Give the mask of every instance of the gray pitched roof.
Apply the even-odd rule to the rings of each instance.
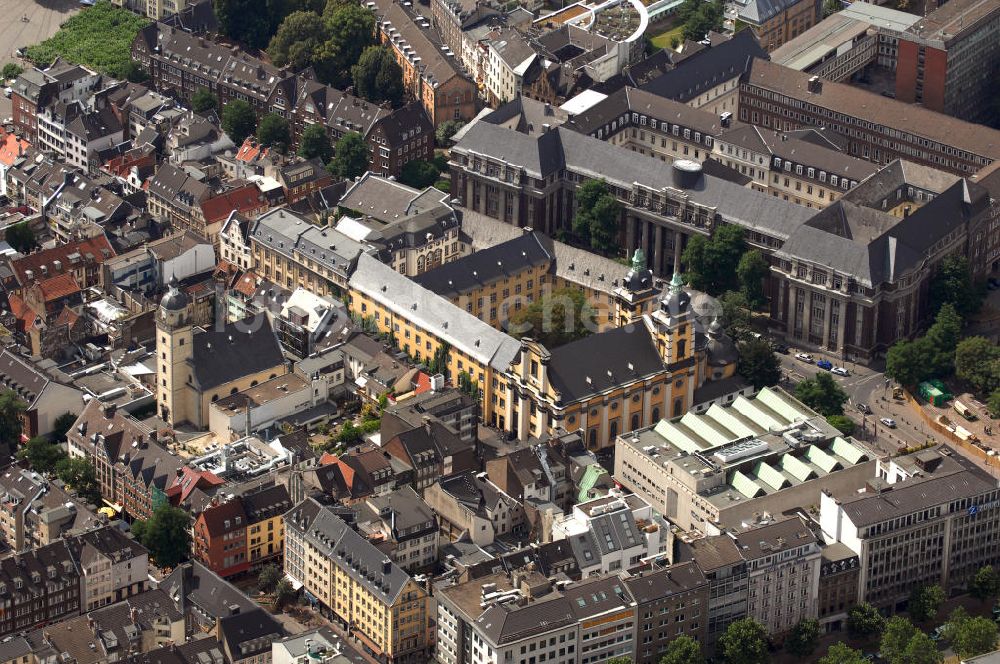
[[[193,373],[194,383],[202,390],[208,390],[243,376],[280,366],[284,361],[280,345],[268,319],[250,319],[227,324],[220,329],[215,328],[198,332],[193,337],[192,356],[188,362]]]
[[[525,233],[520,236],[503,243],[478,251],[413,277],[414,281],[431,291],[446,297],[454,297],[516,274],[527,268],[548,263],[553,258],[534,233]]]

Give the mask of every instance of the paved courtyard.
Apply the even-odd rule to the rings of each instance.
[[[44,41],[58,30],[60,25],[82,8],[78,0],[0,0],[0,56],[0,66],[17,58],[15,53],[18,48]]]

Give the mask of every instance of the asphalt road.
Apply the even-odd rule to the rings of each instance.
[[[895,452],[900,445],[915,446],[934,439],[933,433],[921,424],[920,420],[905,403],[892,398],[893,381],[888,381],[882,372],[819,351],[790,348],[788,355],[779,355],[783,373],[783,386],[790,391],[800,382],[824,371],[816,366],[815,361],[826,358],[836,366],[842,366],[848,369],[850,376],[845,377],[832,375],[834,379],[849,396],[849,400],[845,407],[845,413],[860,426],[854,437],[866,442],[879,451],[885,453]],[[795,358],[796,352],[805,352],[813,356],[814,363],[807,363]],[[884,417],[895,419],[897,426],[893,430],[878,421]],[[864,415],[858,409],[858,404],[866,404],[872,411],[872,415]]]

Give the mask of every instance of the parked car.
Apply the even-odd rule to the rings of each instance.
[[[1000,604],[995,604],[992,609],[992,615],[994,620],[1000,620]]]
[[[784,354],[788,354],[788,347],[780,342],[773,341],[771,344],[772,350],[777,353]]]
[[[872,414],[872,410],[868,405],[860,402],[857,406],[857,410],[861,413],[867,415]]]
[[[12,88],[8,86],[4,88],[4,93],[5,97],[10,98],[12,95]]]
[[[945,627],[943,625],[935,628],[930,634],[931,640],[936,642],[941,640],[944,636]]]
[[[830,369],[831,373],[844,377],[850,376],[850,372],[846,368],[842,367],[834,367]]]
[[[804,353],[798,353],[794,356],[799,360],[806,363],[813,363],[813,358],[811,355]]]
[[[896,423],[894,419],[886,417],[882,417],[884,418],[880,418],[880,422],[885,426],[889,428],[896,428]]]
[[[832,363],[829,360],[823,359],[816,362],[816,364],[819,368],[830,371],[833,367]]]

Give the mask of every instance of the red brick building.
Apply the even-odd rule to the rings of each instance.
[[[224,577],[233,576],[249,570],[250,564],[247,555],[247,540],[246,535],[247,517],[240,500],[230,500],[224,503],[211,505],[198,515],[193,526],[194,535],[193,548],[194,557],[218,575]]]

